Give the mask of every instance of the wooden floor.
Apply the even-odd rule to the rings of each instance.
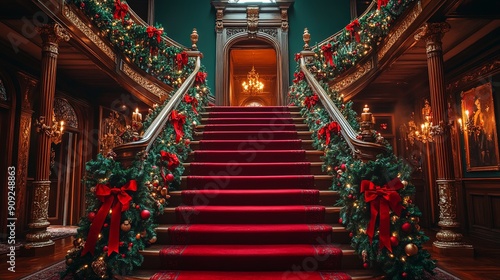
[[[478,279],[485,280],[490,279],[494,280],[496,279],[500,280],[500,265],[498,260],[500,257],[500,244],[494,244],[486,242],[471,241],[466,239],[466,241],[470,242],[474,245],[475,251],[475,258],[464,258],[460,256],[449,257],[440,255],[432,251],[432,242],[428,242],[424,247],[430,251],[433,259],[437,260],[438,267],[448,272],[461,279],[468,280],[474,280]],[[16,256],[16,273],[8,272],[7,255],[0,256],[0,279],[5,280],[12,280],[19,279],[32,273],[40,270],[64,259],[66,253],[72,246],[72,238],[60,239],[55,241],[55,253],[49,256],[30,258]],[[432,237],[436,234],[428,232],[427,235]]]

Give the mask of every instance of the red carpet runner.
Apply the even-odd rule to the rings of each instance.
[[[182,204],[175,208],[176,225],[170,226],[168,230],[169,244],[160,249],[161,267],[169,270],[157,273],[150,279],[157,280],[175,279],[179,280],[298,279],[320,280],[337,279],[352,279],[348,274],[335,271],[341,269],[342,250],[331,243],[332,226],[325,223],[325,207],[320,205],[320,194],[314,185],[314,177],[311,173],[311,164],[307,160],[292,117],[287,107],[210,107],[208,119],[203,122],[198,150],[194,151],[192,161],[187,168],[187,189],[181,192]]]

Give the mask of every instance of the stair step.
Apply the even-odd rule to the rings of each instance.
[[[247,112],[240,111],[236,112],[201,112],[200,114],[202,118],[267,118],[271,119],[276,118],[300,118],[303,116],[298,112],[274,111],[266,110],[268,111],[254,112],[249,111]]]
[[[315,206],[220,206],[195,206],[165,207],[164,213],[157,218],[157,223],[161,224],[212,223],[238,224],[243,223],[257,224],[262,223],[274,224],[299,223],[314,223],[315,220],[318,223],[337,224],[340,216],[340,207],[335,206],[329,207],[319,205]]]
[[[202,163],[195,162],[191,163],[183,163],[185,170],[183,175],[197,175],[202,176],[219,175],[242,176],[252,175],[256,176],[275,175],[309,175],[307,174],[319,175],[323,174],[322,169],[323,162],[290,162],[268,163],[232,163],[228,164],[224,163]]]
[[[303,175],[259,176],[230,176],[229,170],[225,172],[222,172],[218,175],[215,174],[211,176],[182,176],[180,188],[181,190],[190,189],[292,189],[296,188],[301,189],[309,189],[313,188],[321,190],[327,190],[331,188],[332,184],[332,176],[328,175]]]
[[[259,107],[237,106],[210,106],[208,107],[204,107],[205,111],[208,112],[244,112],[248,111],[255,112],[259,112],[276,111],[280,112],[282,111],[287,112],[291,111],[298,112],[301,110],[298,106],[265,106]]]
[[[291,150],[295,149],[314,150],[312,146],[313,140],[308,140],[292,139],[290,140],[207,140],[191,141],[190,144],[191,149],[196,150],[252,150],[250,151],[259,150]]]
[[[260,244],[318,244],[333,243],[344,244],[350,240],[346,229],[340,225],[334,226],[323,224],[310,225],[306,224],[277,224],[273,225],[263,224],[195,224],[191,225],[159,225],[156,230],[158,244]]]
[[[338,192],[334,191],[320,191],[315,189],[311,190],[307,189],[269,189],[257,190],[212,189],[208,190],[196,190],[170,191],[169,207],[175,207],[181,205],[290,205],[319,204],[323,206],[330,206],[334,205],[339,196]],[[311,201],[309,200],[312,195],[317,196],[317,200]],[[307,191],[312,191],[315,193],[305,196],[302,194],[307,194]],[[296,196],[291,195],[295,193],[300,193]],[[240,198],[244,196],[244,201]]]
[[[207,118],[201,118],[201,124],[242,124],[240,125],[247,124],[304,124],[304,118],[300,117],[294,118],[290,117],[282,118],[257,118],[259,117],[253,118],[228,118],[230,117],[222,118],[218,118],[211,117]]]
[[[241,163],[248,162],[258,163],[271,162],[298,162],[305,161],[316,162],[321,161],[321,157],[325,154],[321,151],[313,150],[306,151],[302,150],[227,150],[196,150],[189,154],[187,161],[190,162],[223,162],[227,163],[232,162],[237,162]]]
[[[268,280],[327,280],[325,279],[345,280],[349,279],[356,280],[381,279],[379,271],[367,269],[358,270],[344,269],[335,272],[327,271],[309,271],[308,267],[300,267],[295,270],[277,271],[196,271],[178,270],[174,271],[160,270],[162,271],[154,270],[140,269],[133,271],[132,275],[123,276],[117,275],[113,276],[119,280],[164,280],[168,279],[183,280]]]
[[[148,248],[143,251],[144,261],[142,266],[147,269],[152,269],[169,268],[173,270],[181,270],[185,269],[194,270],[202,270],[243,271],[252,270],[273,271],[291,270],[295,267],[299,267],[304,264],[305,260],[308,260],[314,264],[316,269],[329,270],[334,270],[343,268],[342,262],[344,261],[343,256],[348,256],[353,249],[347,249],[344,251],[345,246],[329,245],[291,244],[275,244],[271,245],[172,245],[168,246],[154,245]]]
[[[200,140],[235,140],[258,141],[286,140],[293,140],[297,139],[306,140],[311,140],[312,136],[312,132],[308,131],[272,131],[263,129],[258,131],[216,131],[198,132],[194,132],[193,136],[195,141]]]
[[[259,124],[244,124],[246,125],[238,124],[206,124],[198,125],[194,128],[197,132],[220,131],[258,131],[262,130],[271,131],[309,131],[309,127],[305,124],[294,124],[272,123],[261,123]]]

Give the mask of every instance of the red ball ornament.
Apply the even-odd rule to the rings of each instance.
[[[409,222],[405,222],[401,227],[401,228],[404,232],[409,233],[411,231],[412,227],[410,223]]]
[[[343,163],[343,165],[342,163],[340,167],[342,171],[345,171],[346,169],[346,164]]]
[[[133,245],[133,243],[131,242],[127,245],[130,247],[134,246]]]
[[[92,222],[96,215],[96,213],[94,212],[89,212],[87,218],[88,216],[88,219]]]
[[[399,241],[397,237],[395,236],[391,236],[390,238],[391,246],[394,247],[398,245],[399,243]]]
[[[353,233],[351,231],[349,234],[350,239],[351,238],[353,237]]]
[[[363,266],[365,269],[370,267],[369,266],[369,265],[366,261],[364,264],[363,262]]]
[[[140,205],[136,205],[135,207],[136,209],[140,209]]]
[[[189,139],[185,139],[184,142],[187,147],[189,145],[191,140]]]
[[[108,223],[104,223],[103,226],[104,227],[108,227],[110,225]]]
[[[404,272],[401,274],[403,278],[406,278],[408,276],[406,272]]]
[[[151,215],[150,211],[146,209],[145,209],[141,211],[140,215],[143,220],[144,220],[148,219]]]
[[[170,173],[166,175],[166,180],[167,182],[171,182],[174,181],[175,178],[173,174]]]
[[[339,224],[341,224],[343,223],[343,219],[341,218],[339,218],[339,222],[338,220]]]
[[[104,246],[103,249],[103,251],[107,252],[108,250],[108,246]]]
[[[124,246],[125,242],[121,241],[120,241],[119,245],[120,247]]]
[[[126,254],[122,254],[121,257],[124,258],[126,257]]]
[[[349,194],[348,197],[349,199],[353,199],[353,195],[351,194]]]
[[[83,2],[80,3],[80,8],[83,9],[85,8],[85,3]]]

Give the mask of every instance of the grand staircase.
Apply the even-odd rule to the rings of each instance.
[[[158,242],[143,251],[144,261],[142,266],[131,279],[180,280],[269,279],[364,279],[373,277],[373,272],[362,268],[362,262],[349,245],[349,234],[338,222],[340,209],[334,206],[338,195],[329,189],[332,178],[322,172],[322,152],[313,149],[311,135],[296,107],[208,107],[202,118],[202,123],[196,129],[195,139],[190,143],[193,150],[182,179],[181,190],[171,192],[170,206],[160,218],[157,230]]]

